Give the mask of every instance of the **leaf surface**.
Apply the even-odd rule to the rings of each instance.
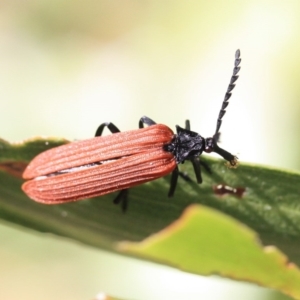
[[[205,255],[194,256],[195,260],[186,266],[179,262],[167,262],[161,253],[155,257],[147,256],[148,259],[173,265],[193,273],[208,274],[212,272],[241,280],[258,282],[266,287],[273,287],[288,293],[286,288],[274,283],[274,278],[270,276],[270,283],[260,277],[267,274],[266,270],[258,272],[257,268],[245,268],[250,273],[241,273],[245,269],[230,258],[231,253],[241,246],[241,241],[245,240],[243,248],[250,242],[253,252],[257,251],[257,255],[251,256],[247,250],[242,258],[260,266],[259,258],[263,262],[266,257],[272,257],[274,265],[278,269],[280,262],[283,271],[286,259],[278,249],[261,247],[252,231],[245,230],[245,224],[258,233],[263,245],[274,245],[286,254],[291,262],[300,263],[300,214],[299,187],[300,177],[299,173],[273,169],[266,167],[241,163],[237,169],[228,169],[220,159],[201,157],[211,168],[212,175],[203,170],[203,184],[199,185],[195,183],[192,167],[188,162],[180,166],[181,171],[189,173],[192,181],[186,181],[180,178],[174,198],[167,198],[170,176],[130,189],[128,211],[124,214],[118,206],[111,204],[117,193],[91,199],[72,203],[56,205],[43,205],[30,200],[21,190],[22,182],[21,173],[28,162],[37,154],[45,150],[67,142],[62,139],[46,139],[36,138],[14,145],[0,139],[0,217],[4,220],[43,232],[48,232],[73,239],[88,245],[120,253],[118,246],[122,241],[138,242],[164,229],[178,219],[186,208],[192,204],[196,204],[213,208],[220,212],[210,211],[205,217],[206,225],[201,223],[201,230],[205,231],[207,251]],[[225,236],[222,224],[229,215],[235,219],[230,231],[232,236],[229,244],[225,245],[223,240],[218,244],[219,237]],[[233,193],[225,193],[221,196],[213,190],[220,184],[244,190],[241,194]],[[181,255],[178,246],[187,242],[176,234],[176,242],[170,253]],[[288,278],[286,272],[291,274],[299,271],[291,264],[287,264],[282,276]],[[216,249],[223,254],[223,260],[219,256],[217,264],[213,264]],[[199,224],[195,221],[187,226],[192,226],[196,236]],[[198,263],[204,268],[200,271],[193,269]],[[240,234],[235,240],[235,231]],[[203,241],[198,241],[200,249]],[[273,266],[268,273],[273,272]],[[206,210],[202,207],[201,212]]]

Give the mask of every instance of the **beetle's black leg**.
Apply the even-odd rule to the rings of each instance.
[[[194,157],[191,161],[193,165],[194,171],[197,179],[197,183],[202,183],[201,169],[200,166],[201,165],[205,168],[207,172],[211,173],[210,166],[209,168],[208,164],[202,161],[201,161],[199,157]],[[191,181],[191,179],[188,174],[179,172],[181,173],[180,176],[186,180],[189,181]],[[185,125],[185,129],[190,130],[191,130],[190,121],[188,120],[186,120]]]
[[[207,163],[200,160],[200,164],[205,168],[208,173],[212,174],[212,173],[211,169]]]
[[[139,121],[139,128],[144,128],[144,124],[145,124],[149,126],[155,125],[157,123],[155,122],[151,119],[145,116],[143,116]]]
[[[176,188],[179,172],[177,165],[176,167],[172,173],[171,177],[169,193],[168,192],[168,197],[172,197],[174,194]]]
[[[191,121],[187,120],[185,122],[185,128],[186,130],[190,130],[190,122]]]
[[[187,172],[185,172],[179,171],[179,176],[184,179],[184,180],[189,182],[193,182],[193,181]]]
[[[198,184],[201,184],[202,182],[201,169],[200,165],[200,161],[199,157],[193,157],[191,160],[193,166],[197,181]]]
[[[123,212],[125,212],[127,208],[128,204],[128,189],[125,189],[121,190],[113,201],[114,204],[118,204],[121,203],[121,207]],[[120,132],[120,131],[113,123],[109,122],[104,122],[106,123],[101,124],[98,128],[95,135],[97,138],[97,136],[101,136],[105,127],[107,127],[113,134],[116,133]]]
[[[105,127],[107,127],[111,132],[112,133],[116,133],[121,131],[112,123],[110,122],[106,122],[102,124],[98,127],[98,128],[95,134],[96,138],[97,136],[101,136]]]
[[[198,158],[198,157],[193,160],[191,160],[191,162],[193,165],[193,166],[197,180],[197,183],[201,184],[202,182],[201,169],[199,165],[198,167],[198,162],[195,161],[198,160],[200,165],[202,165],[208,173],[212,173],[210,168],[208,164],[202,161]],[[179,171],[179,176],[185,180],[186,181],[191,182],[193,181],[189,175],[188,173]],[[199,166],[200,174],[197,173],[199,171],[195,171],[198,169]],[[198,176],[196,175],[198,174]]]
[[[125,212],[127,210],[128,204],[128,189],[124,189],[119,192],[119,193],[113,201],[114,204],[118,204],[121,203],[121,207],[123,212]]]

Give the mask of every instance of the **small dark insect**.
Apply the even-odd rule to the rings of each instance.
[[[216,152],[227,161],[229,167],[237,167],[237,157],[218,146],[219,131],[225,111],[240,70],[240,51],[236,50],[233,74],[220,110],[214,135],[208,138],[204,138],[197,133],[190,130],[190,123],[187,119],[185,127],[176,126],[176,135],[168,126],[161,124],[157,124],[152,120],[145,116],[139,120],[139,129],[122,133],[113,123],[104,123],[100,125],[96,132],[95,138],[71,143],[48,150],[35,157],[29,164],[23,174],[23,178],[29,180],[23,184],[22,189],[33,200],[46,204],[54,204],[70,202],[120,191],[113,203],[122,202],[122,209],[126,210],[128,188],[159,178],[172,173],[168,196],[173,196],[176,187],[178,176],[183,174],[179,172],[178,165],[186,160],[192,162],[198,183],[202,182],[200,164],[209,170],[208,166],[199,160],[203,151],[207,153]],[[114,134],[107,136],[101,136],[105,126]],[[144,124],[149,126],[144,128]]]
[[[244,194],[246,190],[246,188],[244,187],[237,187],[235,188],[224,184],[221,184],[213,186],[213,190],[215,194],[221,196],[229,194],[231,194],[239,198],[241,198]]]

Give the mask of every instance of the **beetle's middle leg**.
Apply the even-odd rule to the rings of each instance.
[[[113,201],[114,204],[117,204],[121,203],[121,208],[123,212],[125,212],[128,206],[128,189],[122,189],[118,194]],[[107,127],[110,131],[112,134],[120,132],[120,131],[117,126],[110,122],[105,122],[100,125],[96,131],[95,136],[96,137],[101,136],[105,127]]]

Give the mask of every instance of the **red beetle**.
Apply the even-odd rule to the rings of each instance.
[[[237,50],[235,56],[235,65],[228,89],[219,114],[215,134],[210,138],[204,138],[197,133],[190,130],[190,123],[186,120],[186,128],[176,125],[177,133],[176,134],[166,125],[156,123],[148,117],[142,117],[139,122],[139,129],[125,132],[121,132],[113,123],[102,123],[96,131],[96,137],[87,140],[77,141],[48,150],[36,156],[29,164],[23,174],[23,178],[29,180],[23,184],[22,189],[33,200],[46,204],[54,204],[70,202],[111,193],[115,191],[121,191],[113,202],[118,203],[123,200],[123,209],[126,209],[128,188],[162,177],[172,172],[170,189],[168,195],[172,196],[176,187],[178,175],[182,175],[179,171],[177,165],[188,159],[192,162],[198,183],[202,183],[200,164],[209,169],[199,158],[203,151],[208,153],[215,152],[229,162],[229,166],[233,167],[237,166],[237,157],[231,154],[217,145],[219,135],[219,131],[226,108],[240,70],[240,51]],[[114,134],[107,136],[100,136],[106,126]],[[149,127],[143,128],[145,123]]]

